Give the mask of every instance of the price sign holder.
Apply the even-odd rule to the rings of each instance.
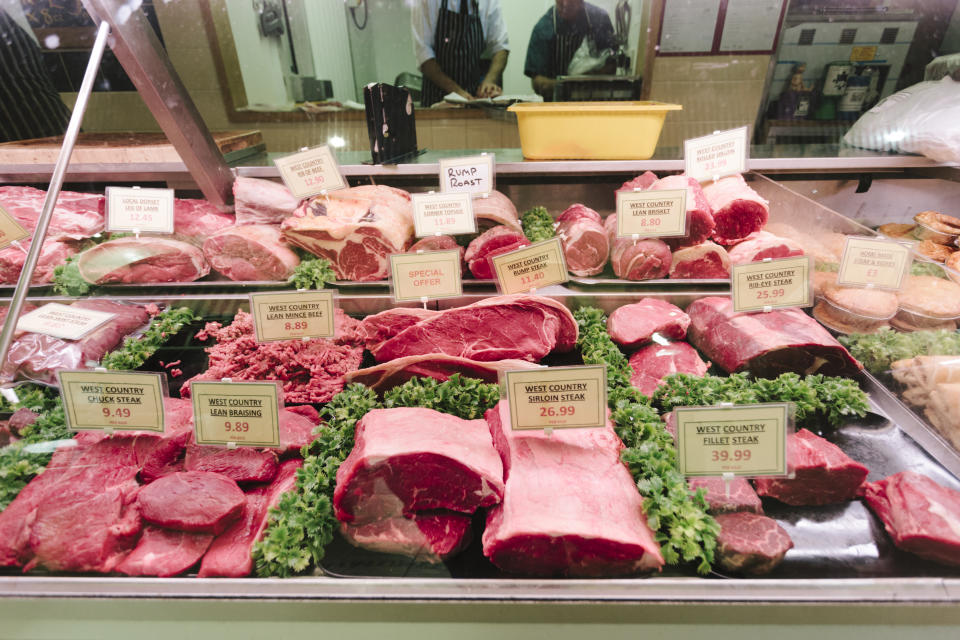
[[[617,233],[618,237],[632,237],[639,238],[654,237],[661,238],[686,236],[688,229],[686,199],[687,189],[656,191],[616,191]]]
[[[748,126],[716,132],[711,135],[684,140],[684,152],[685,174],[701,182],[718,179],[725,176],[747,172],[749,168],[749,149]]]
[[[333,338],[335,334],[335,292],[330,290],[250,293],[250,302],[256,338],[258,342],[266,342],[313,338]]]
[[[913,259],[913,244],[877,238],[854,236],[847,236],[837,278],[838,285],[867,287],[892,290],[899,290],[903,285]]]
[[[274,161],[286,186],[296,198],[302,199],[326,192],[345,188],[347,183],[342,174],[336,159],[327,144],[309,149],[303,149],[299,152],[279,158]]]
[[[132,188],[111,186],[106,188],[106,230],[123,232],[172,234],[174,230],[174,191],[169,189],[130,187]]]
[[[813,284],[811,276],[814,267],[811,256],[798,256],[784,259],[766,259],[760,262],[733,265],[731,271],[733,306],[734,312],[762,311],[767,312],[777,308],[808,307],[813,305]]]
[[[163,398],[168,396],[165,377],[163,373],[77,370],[64,370],[57,373],[68,428],[77,431],[87,430],[116,431],[142,431],[163,432],[165,428]]]
[[[459,249],[396,254],[390,254],[390,276],[391,293],[395,302],[419,301],[425,304],[430,299],[452,298],[462,296],[461,254]]]
[[[554,367],[506,371],[501,374],[501,391],[508,400],[510,411],[511,430],[522,430],[568,428],[598,428],[607,425],[607,373],[605,365],[586,365],[584,366]]]
[[[275,381],[241,382],[222,381],[193,381],[190,386],[194,415],[195,441],[201,445],[214,445],[264,447],[280,447],[279,422],[279,411],[281,407],[281,397],[279,383]]]
[[[559,238],[555,237],[509,252],[490,258],[499,289],[502,294],[523,293],[566,282],[569,278],[562,245]]]
[[[17,331],[39,333],[66,340],[78,340],[108,321],[115,317],[114,313],[86,309],[58,303],[49,303],[19,317],[17,324]]]
[[[0,250],[5,248],[20,240],[27,238],[31,235],[21,224],[2,207],[0,207]]]
[[[442,193],[469,193],[475,196],[487,196],[495,189],[495,155],[491,153],[484,153],[476,156],[449,158],[443,158],[439,160],[439,175],[440,189]]]
[[[411,194],[414,216],[415,236],[420,237],[436,235],[449,235],[472,234],[477,232],[476,221],[472,205],[472,196],[468,193],[440,193],[431,192]]]
[[[674,410],[677,428],[677,446],[679,469],[685,476],[719,476],[736,475],[748,477],[773,476],[788,476],[790,472],[787,463],[787,438],[793,431],[793,403],[766,403],[751,405],[736,405],[705,407],[679,407]]]

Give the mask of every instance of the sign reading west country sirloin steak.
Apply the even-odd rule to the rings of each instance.
[[[515,430],[557,428],[591,428],[602,427],[606,424],[607,390],[606,367],[602,365],[591,365],[506,371],[502,379],[510,407],[511,428]]]

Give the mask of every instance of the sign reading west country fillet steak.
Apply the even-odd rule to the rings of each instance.
[[[606,367],[602,365],[558,367],[505,371],[502,380],[509,403],[511,429],[516,430],[555,428],[593,428],[605,426],[607,411],[607,388]]]
[[[280,341],[300,338],[332,338],[335,334],[334,311],[334,291],[320,290],[319,291],[255,293],[250,295],[252,313],[256,337],[258,342]]]
[[[165,428],[163,400],[164,395],[164,374],[141,372],[61,371],[57,375],[63,400],[67,425],[71,430],[130,430],[163,432]]]
[[[318,147],[285,156],[274,161],[286,186],[296,198],[303,199],[327,191],[331,191],[345,188],[347,184],[340,171],[338,163],[327,145],[323,145]]]
[[[765,476],[784,476],[788,474],[786,445],[790,419],[790,403],[768,403],[755,405],[740,405],[725,407],[679,407],[674,410],[677,428],[677,446],[679,471],[686,476],[718,476],[726,473],[748,477]]]
[[[203,445],[227,445],[263,447],[280,447],[278,387],[277,382],[227,382],[193,381],[190,386],[194,415],[196,443]]]
[[[865,237],[847,237],[836,282],[841,285],[869,286],[899,291],[912,262],[912,248],[908,245],[896,241]]]
[[[6,248],[14,242],[29,237],[30,233],[14,218],[2,207],[0,207],[0,249]]]
[[[568,281],[568,273],[560,238],[553,238],[538,243],[490,258],[502,294],[521,293]]]
[[[799,256],[790,258],[733,265],[731,275],[734,313],[793,307],[808,307],[813,305],[811,274],[811,256]]]
[[[617,220],[617,235],[622,237],[635,235],[641,237],[677,237],[686,235],[686,188],[677,190],[649,191],[617,191],[616,196]]]
[[[116,187],[106,187],[106,230],[150,233],[174,233],[174,191],[170,189],[151,189]]]

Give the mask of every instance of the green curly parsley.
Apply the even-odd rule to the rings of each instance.
[[[76,256],[69,256],[64,263],[55,267],[54,270],[52,283],[54,292],[60,295],[78,297],[86,295],[89,293],[92,287],[80,274],[78,266],[76,262]]]
[[[416,377],[397,387],[386,392],[384,399],[384,407],[424,407],[470,420],[482,418],[485,412],[496,405],[499,400],[500,392],[498,385],[460,376],[454,373],[449,380],[443,382],[427,377]]]
[[[288,280],[295,289],[322,289],[328,284],[336,281],[336,276],[332,268],[330,261],[324,258],[312,257],[303,259],[295,269],[292,275]]]
[[[532,243],[550,239],[555,236],[554,220],[545,207],[539,206],[531,209],[522,214],[520,220],[522,229],[527,239]]]
[[[884,328],[872,334],[852,334],[845,336],[839,336],[839,340],[870,373],[877,375],[890,371],[892,362],[921,355],[960,355],[960,333],[955,331],[941,330],[919,331],[901,333],[888,328]]]
[[[127,336],[119,348],[104,355],[101,362],[104,367],[111,370],[135,370],[145,362],[164,344],[185,326],[199,319],[199,316],[187,307],[166,309],[154,317],[146,331],[139,337]]]

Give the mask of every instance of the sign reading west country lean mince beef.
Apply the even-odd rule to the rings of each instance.
[[[274,161],[286,186],[296,198],[303,199],[327,191],[331,191],[345,188],[347,184],[341,173],[337,162],[328,146],[323,145],[318,147],[285,156]]]
[[[259,342],[279,341],[301,338],[332,338],[335,334],[334,311],[334,291],[320,290],[319,291],[254,293],[250,295],[252,313],[256,337]]]
[[[190,386],[194,415],[196,443],[203,445],[227,445],[265,447],[280,447],[278,385],[274,382],[225,382],[193,381]]]
[[[73,430],[127,430],[163,432],[165,427],[163,400],[165,395],[163,374],[141,372],[61,371],[57,375],[63,400],[67,426]]]
[[[768,403],[757,405],[740,405],[725,407],[681,407],[674,410],[677,428],[677,453],[680,472],[687,476],[717,476],[728,474],[751,477],[762,476],[787,476],[786,444],[790,420],[790,405],[786,403]]]
[[[733,265],[731,271],[734,312],[769,310],[775,308],[806,307],[813,305],[811,274],[811,259],[808,255],[790,258]]]
[[[553,238],[516,250],[495,256],[490,259],[502,294],[522,293],[552,285],[565,282],[569,279],[562,246],[559,238]]]
[[[606,367],[602,365],[583,366],[557,367],[506,371],[503,375],[503,383],[509,403],[511,429],[518,430],[557,428],[593,428],[606,426],[607,388]]]
[[[126,231],[150,233],[174,233],[174,191],[170,189],[151,189],[116,187],[106,187],[106,231]]]

